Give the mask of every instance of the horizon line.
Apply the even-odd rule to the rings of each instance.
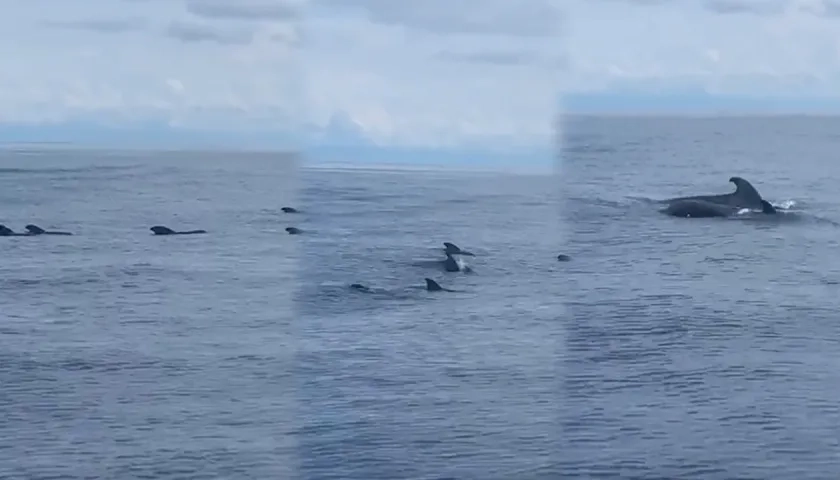
[[[688,110],[683,111],[675,110],[626,111],[622,110],[616,111],[594,111],[590,110],[584,111],[569,111],[561,110],[559,116],[592,117],[629,117],[633,118],[644,117],[677,118],[728,118],[732,117],[753,118],[803,117],[840,117],[840,109],[836,111],[787,111],[783,110],[777,111],[751,110],[735,111],[722,111]]]

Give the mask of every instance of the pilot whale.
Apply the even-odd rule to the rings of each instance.
[[[728,180],[736,185],[735,193],[713,195],[701,195],[671,198],[660,202],[668,204],[661,212],[675,217],[696,218],[727,217],[735,214],[744,209],[758,210],[766,214],[775,214],[776,210],[770,203],[763,199],[756,189],[746,180],[740,177],[734,176]]]
[[[203,234],[208,233],[204,230],[177,231],[175,231],[165,226],[154,226],[149,229],[156,235],[180,235],[199,234]]]
[[[664,200],[661,202],[671,205],[675,203],[688,201],[695,202],[703,202],[735,208],[741,209],[746,208],[760,211],[763,207],[762,202],[762,197],[751,183],[741,177],[734,176],[729,178],[729,182],[733,183],[736,187],[735,192],[726,194],[708,195],[702,195],[679,197]]]
[[[62,235],[69,236],[74,234],[69,232],[55,231],[49,231],[45,230],[38,226],[33,224],[29,224],[24,227],[30,235]]]

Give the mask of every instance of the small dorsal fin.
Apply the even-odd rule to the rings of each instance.
[[[429,291],[438,291],[442,290],[442,287],[435,281],[429,278],[425,278],[426,285],[426,289]]]
[[[26,230],[33,234],[42,234],[46,233],[46,231],[40,227],[36,225],[32,224],[29,224],[25,226]]]
[[[170,234],[174,234],[175,232],[171,229],[169,227],[163,226],[154,226],[149,229],[154,233],[159,235]]]

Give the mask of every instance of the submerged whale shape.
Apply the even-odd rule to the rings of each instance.
[[[563,254],[560,254],[556,256],[558,261],[566,262],[571,260],[571,257],[567,255]]]
[[[292,207],[282,207],[281,210],[282,211],[285,213],[299,213],[297,212],[299,211]]]
[[[69,236],[74,234],[69,232],[53,231],[47,231],[34,224],[29,224],[24,227],[30,235],[62,235]]]
[[[286,230],[288,234],[293,235],[300,234],[304,232],[300,229],[295,227],[288,227],[284,229]]]
[[[370,288],[364,285],[358,283],[350,284],[350,288],[353,289],[364,292],[368,293],[371,292]]]
[[[32,236],[28,233],[18,233],[11,230],[11,229],[4,225],[0,224],[0,236],[8,237],[13,236]]]
[[[435,281],[429,278],[425,278],[426,286],[426,290],[429,291],[442,291],[453,292],[453,290],[447,289],[442,287]]]
[[[154,226],[149,229],[156,235],[178,235],[199,234],[203,234],[208,233],[204,230],[177,231],[175,231],[165,226]]]
[[[685,208],[694,209],[702,215],[709,216],[722,216],[723,213],[730,214],[732,209],[741,209],[746,208],[756,210],[763,210],[762,197],[754,187],[746,180],[737,176],[732,176],[728,181],[735,184],[736,188],[735,192],[726,194],[712,195],[702,195],[673,198],[661,201],[670,205],[677,203],[690,202],[704,202],[702,203],[689,203]],[[729,210],[717,209],[708,205],[720,205],[725,207],[729,207]]]
[[[452,255],[456,254],[468,256],[476,256],[472,253],[461,249],[456,245],[449,242],[443,242],[445,253],[448,255]]]

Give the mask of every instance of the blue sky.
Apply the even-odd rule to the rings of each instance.
[[[554,141],[554,122],[561,111],[594,112],[732,110],[840,110],[840,43],[835,36],[840,23],[840,0],[458,0],[100,0],[31,0],[8,3],[0,20],[0,142],[39,139],[87,142],[162,142],[267,146],[340,144],[435,149],[550,149]]]

